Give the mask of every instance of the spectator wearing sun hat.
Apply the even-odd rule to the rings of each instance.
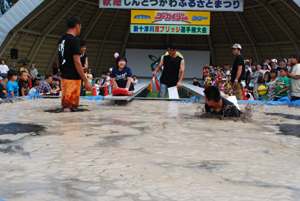
[[[233,66],[231,76],[231,81],[233,88],[233,95],[235,95],[238,100],[243,100],[243,98],[242,94],[243,88],[241,82],[241,81],[245,79],[245,60],[241,53],[242,49],[242,47],[240,44],[236,43],[231,47],[233,55],[235,56],[235,60]]]

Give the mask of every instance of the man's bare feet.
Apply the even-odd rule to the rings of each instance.
[[[65,108],[64,107],[63,112],[71,112],[73,111],[69,108]]]

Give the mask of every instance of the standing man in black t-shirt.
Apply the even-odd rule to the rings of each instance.
[[[160,80],[160,89],[158,97],[163,98],[165,98],[166,95],[169,87],[175,87],[173,86],[181,87],[181,83],[184,77],[185,67],[185,62],[182,56],[179,56],[178,51],[177,53],[178,48],[177,44],[173,42],[171,42],[168,46],[168,53],[167,55],[163,55],[159,64],[153,72],[152,74],[154,77],[156,73],[160,70],[163,65],[164,67],[163,72],[161,77]],[[179,74],[179,70],[180,72],[180,77],[178,81]]]
[[[243,100],[243,98],[242,94],[243,88],[241,82],[243,80],[245,80],[245,62],[244,58],[241,54],[242,49],[241,45],[236,43],[236,44],[233,45],[231,49],[232,49],[233,55],[235,56],[235,60],[233,66],[231,77],[231,82],[233,89],[233,95],[235,95],[238,100]]]
[[[62,36],[58,43],[59,45],[59,64],[62,75],[61,76],[62,98],[62,104],[64,112],[68,112],[77,110],[79,103],[81,79],[85,82],[85,87],[87,91],[91,91],[92,88],[85,75],[83,69],[80,59],[81,52],[80,51],[80,40],[76,36],[80,35],[81,27],[81,20],[77,17],[69,17],[67,21],[68,32]]]

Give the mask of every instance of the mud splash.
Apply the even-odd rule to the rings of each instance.
[[[202,108],[201,106],[198,107],[196,112],[195,113],[195,117],[200,118],[207,119],[211,119],[228,120],[235,121],[250,122],[252,121],[252,116],[254,108],[254,106],[249,104],[247,104],[244,110],[240,110],[243,114],[240,115],[240,117],[226,117],[223,115],[218,115],[207,112],[205,112],[205,106],[204,104]]]

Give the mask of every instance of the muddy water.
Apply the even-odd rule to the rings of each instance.
[[[253,108],[252,121],[245,123],[241,121],[197,118],[195,113],[200,105],[191,103],[150,101],[136,101],[118,106],[112,102],[81,101],[81,112],[73,113],[59,113],[59,100],[37,100],[0,105],[1,116],[0,129],[15,127],[10,131],[0,133],[0,199],[9,200],[199,200],[300,200],[300,139],[297,135],[299,131],[299,119],[294,117],[299,115],[300,108],[262,106]]]

